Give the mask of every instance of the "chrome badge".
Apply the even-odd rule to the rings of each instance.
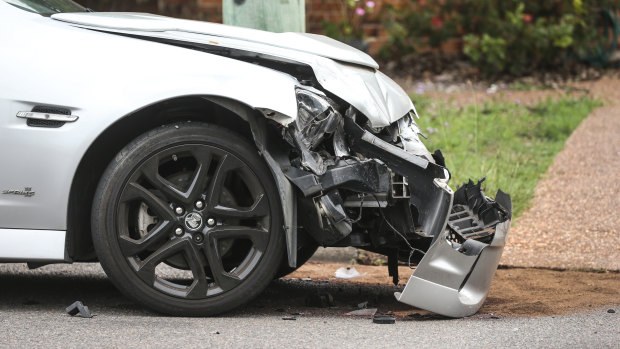
[[[187,228],[191,230],[195,230],[201,227],[202,225],[202,217],[199,213],[192,212],[185,217],[185,224]]]
[[[24,190],[4,190],[3,189],[2,194],[9,195],[17,195],[27,197],[31,197],[35,195],[35,192],[31,190],[33,189],[30,187],[25,187]]]

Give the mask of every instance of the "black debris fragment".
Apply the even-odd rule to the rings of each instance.
[[[615,310],[613,309],[609,309],[608,308],[607,313],[615,313]]]
[[[42,304],[38,301],[34,300],[24,300],[26,301],[22,302],[22,305],[39,305]]]
[[[85,307],[81,301],[76,301],[68,307],[66,309],[66,313],[70,315],[71,316],[76,316],[76,315],[83,318],[92,318],[93,316],[86,305]]]
[[[336,306],[333,297],[330,293],[326,292],[320,292],[318,293],[314,293],[309,295],[306,299],[306,305],[310,307],[323,308]]]
[[[286,316],[282,317],[282,320],[290,320],[294,321],[298,319],[297,318],[293,316]]]
[[[380,324],[395,324],[395,317],[394,315],[386,314],[380,314],[378,313],[374,315],[373,319],[373,323]]]
[[[447,319],[447,317],[433,313],[423,314],[415,312],[415,313],[408,314],[407,317],[417,321],[432,320],[436,320]],[[490,316],[491,319],[499,319],[499,317],[494,316]]]
[[[397,249],[393,249],[388,255],[388,272],[389,276],[392,276],[392,280],[394,285],[398,285],[399,280],[398,261],[398,251]]]

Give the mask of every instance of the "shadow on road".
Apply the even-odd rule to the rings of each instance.
[[[238,318],[260,316],[340,316],[358,308],[358,304],[367,302],[367,308],[376,308],[383,313],[392,312],[402,319],[429,320],[437,319],[427,313],[396,301],[392,293],[403,290],[405,281],[398,286],[393,286],[384,275],[386,268],[359,266],[360,271],[369,273],[365,277],[350,281],[335,280],[331,275],[338,265],[305,265],[304,270],[290,276],[294,278],[276,280],[258,297],[242,308],[220,316]],[[563,314],[617,304],[620,285],[620,272],[587,272],[518,268],[500,268],[494,278],[489,296],[477,316],[546,316]],[[10,312],[31,311],[64,314],[64,308],[79,299],[96,314],[110,314],[144,316],[160,316],[125,298],[109,281],[98,264],[52,265],[29,271],[24,264],[0,264],[0,311]],[[334,301],[333,305],[320,308],[307,305],[308,296],[330,294]]]
[[[23,265],[9,265],[1,264],[0,269],[0,310],[9,311],[47,311],[63,313],[65,308],[76,300],[80,300],[95,313],[113,312],[119,314],[145,316],[159,316],[123,296],[105,276],[98,265],[92,264],[86,267],[79,265],[63,265],[49,266],[30,271]],[[273,281],[261,295],[242,308],[223,315],[225,317],[238,317],[262,315],[282,316],[286,315],[323,316],[340,316],[345,313],[358,308],[358,304],[367,302],[367,308],[378,308],[378,312],[416,312],[412,308],[396,301],[393,295],[394,291],[401,291],[403,286],[359,284],[293,279],[280,279]],[[314,294],[330,294],[334,300],[333,305],[324,307],[307,306],[307,299]]]

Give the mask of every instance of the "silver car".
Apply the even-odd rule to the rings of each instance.
[[[448,316],[459,317],[475,313],[483,303],[503,249],[511,218],[511,198],[500,190],[493,200],[482,193],[480,182],[465,183],[454,193],[448,185],[450,175],[440,151],[430,153],[420,140],[416,109],[405,92],[380,71],[371,56],[319,34],[275,33],[138,13],[95,13],[69,0],[0,0],[0,261],[25,262],[34,267],[46,264],[99,261],[115,286],[131,299],[161,313],[188,316],[214,315],[238,307],[260,294],[272,279],[288,274],[308,260],[318,246],[352,246],[387,255],[390,273],[396,282],[399,262],[417,266],[403,292],[394,294],[400,301]]]

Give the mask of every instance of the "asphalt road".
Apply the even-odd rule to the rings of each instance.
[[[401,320],[392,325],[373,324],[371,320],[317,313],[298,315],[294,321],[282,320],[282,316],[298,308],[297,304],[287,305],[288,299],[295,303],[298,299],[288,295],[312,291],[304,288],[316,286],[310,283],[283,281],[275,282],[267,291],[264,299],[255,301],[248,308],[215,318],[175,318],[159,316],[134,305],[117,292],[107,280],[97,264],[50,266],[29,272],[22,264],[0,264],[0,347],[158,347],[277,347],[337,347],[342,348],[395,347],[530,347],[563,348],[567,347],[620,348],[620,313],[607,313],[607,308],[577,314],[549,317],[496,317],[491,314],[481,314],[465,319],[447,319],[425,318],[421,320]],[[64,308],[76,300],[82,300],[96,316],[90,319],[71,317],[64,313]],[[380,286],[369,286],[362,292],[391,293]],[[284,309],[274,309],[275,302],[279,308],[284,304]]]

